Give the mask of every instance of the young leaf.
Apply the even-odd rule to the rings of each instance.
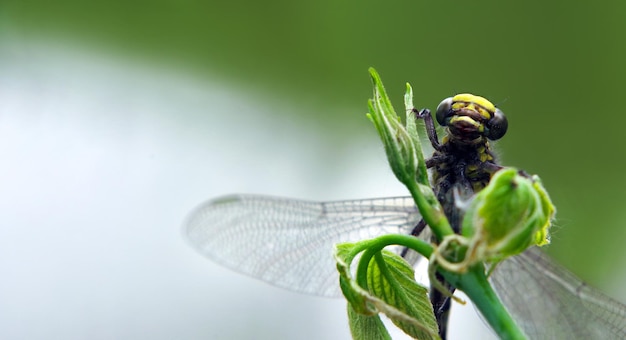
[[[418,284],[415,280],[415,274],[413,268],[400,256],[391,252],[383,251],[376,254],[371,260],[368,269],[368,288],[371,293],[399,311],[398,313],[390,309],[385,313],[398,327],[411,336],[418,339],[433,339],[437,338],[438,327],[433,312],[433,308],[428,296],[428,289]],[[413,318],[407,320],[405,315],[409,315]]]
[[[396,254],[385,251],[371,251],[372,241],[366,241],[355,243],[347,243],[336,245],[335,256],[340,277],[340,286],[349,304],[348,312],[352,334],[355,339],[368,339],[371,335],[374,339],[387,333],[378,328],[383,327],[378,318],[378,313],[383,313],[408,334],[418,339],[437,339],[437,326],[426,288],[421,286],[415,282],[413,269],[406,261]],[[362,288],[352,276],[350,266],[356,255],[364,250],[375,255],[367,257],[368,261],[365,271],[367,280]],[[369,336],[368,332],[374,332]]]
[[[391,337],[383,323],[378,315],[369,316],[358,313],[349,302],[347,306],[349,323],[352,336],[354,340],[391,340]]]

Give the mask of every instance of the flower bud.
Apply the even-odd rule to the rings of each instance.
[[[475,248],[476,261],[493,261],[498,260],[521,253],[529,247],[535,245],[541,246],[550,243],[548,229],[555,212],[555,208],[537,176],[530,177],[512,168],[505,168],[495,173],[488,185],[475,196],[463,220],[463,235],[472,238]]]

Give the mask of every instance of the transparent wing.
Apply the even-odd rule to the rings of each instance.
[[[232,195],[206,202],[194,210],[185,222],[185,232],[192,246],[210,259],[234,270],[265,281],[277,286],[304,293],[326,296],[339,296],[338,275],[332,254],[334,244],[342,242],[353,242],[391,233],[410,233],[421,218],[411,197],[385,198],[330,202],[325,203],[249,195]],[[425,233],[422,238],[430,239]]]
[[[626,339],[626,306],[593,289],[562,267],[556,264],[540,250],[535,247],[505,261],[498,265],[490,279],[498,295],[517,323],[531,339]]]

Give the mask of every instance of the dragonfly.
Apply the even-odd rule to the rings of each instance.
[[[283,288],[302,293],[328,297],[341,297],[333,251],[335,244],[360,241],[392,233],[410,234],[432,243],[433,236],[410,196],[321,202],[257,195],[229,195],[207,201],[191,211],[184,225],[184,231],[190,245],[209,259],[235,271]],[[587,285],[567,270],[556,263],[535,246],[500,263],[491,274],[489,280],[507,309],[527,336],[532,339],[626,339],[626,306]],[[488,143],[501,138],[506,132],[508,124],[502,111],[482,97],[465,94],[444,99],[436,110],[435,117],[440,126],[445,127],[446,134],[440,142],[429,109],[414,112],[423,121],[435,154],[425,162],[431,170],[433,188],[453,228],[458,233],[464,206],[454,202],[467,199],[487,185],[491,176],[500,169]],[[440,336],[445,339],[450,299],[433,289],[431,299],[440,329]],[[398,246],[390,250],[404,256],[409,263],[416,264],[420,257]]]

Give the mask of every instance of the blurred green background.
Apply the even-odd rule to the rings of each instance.
[[[320,164],[334,169],[334,161],[357,149],[362,141],[378,138],[364,115],[371,88],[366,68],[373,66],[378,70],[397,107],[401,107],[405,81],[413,85],[417,107],[435,108],[441,99],[463,91],[485,96],[501,108],[509,119],[509,134],[496,144],[501,162],[540,175],[558,209],[551,253],[585,280],[607,290],[616,289],[603,279],[614,275],[623,280],[624,247],[626,219],[624,204],[626,200],[626,143],[623,138],[626,118],[620,101],[626,79],[626,46],[624,42],[626,3],[617,1],[592,3],[527,1],[523,2],[481,1],[475,2],[427,1],[327,1],[305,2],[283,1],[122,1],[93,2],[61,1],[2,1],[0,23],[4,37],[63,41],[208,79],[241,89],[240,93],[292,105],[300,110],[277,112],[273,119],[300,122],[304,129],[317,129],[321,140],[330,140],[334,148],[325,149]],[[178,120],[192,119],[180,111]],[[625,299],[625,290],[617,291]]]

